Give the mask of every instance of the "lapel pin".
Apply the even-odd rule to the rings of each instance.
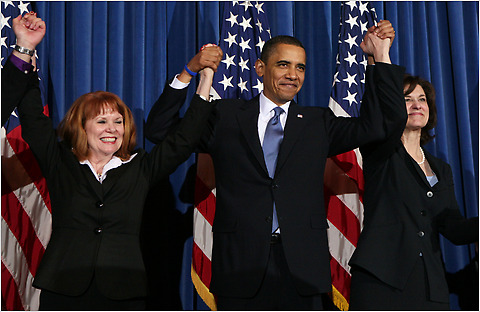
[[[297,114],[298,119],[299,118],[303,118],[303,115],[301,114]]]

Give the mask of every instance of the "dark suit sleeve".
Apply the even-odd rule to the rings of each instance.
[[[327,130],[329,134],[330,144],[329,156],[336,155],[373,142],[377,142],[385,139],[392,135],[393,129],[397,129],[405,125],[405,116],[402,112],[405,108],[403,93],[403,80],[404,68],[396,65],[381,63],[377,63],[376,66],[367,66],[365,90],[360,111],[360,117],[356,118],[329,117],[326,121]]]
[[[435,221],[437,224],[438,231],[449,240],[456,245],[478,242],[479,226],[478,217],[470,218],[465,218],[461,215],[455,196],[453,179],[451,169],[449,165],[445,164],[446,169],[444,171],[445,178],[450,192],[450,200],[449,207],[436,216]]]
[[[59,155],[58,140],[51,119],[47,116],[44,113],[40,90],[37,84],[28,84],[26,94],[21,100],[18,106],[19,117],[22,128],[22,137],[29,145],[39,164],[44,176],[48,177],[56,172],[58,163]],[[35,79],[38,83],[38,78],[35,73]]]
[[[165,86],[162,93],[153,106],[149,113],[145,127],[145,134],[147,139],[156,144],[157,144],[165,138],[167,134],[179,125],[180,121],[179,111],[186,99],[188,87],[181,89],[175,89],[170,86],[171,79]]]
[[[184,117],[174,131],[169,133],[161,142],[154,147],[148,156],[150,165],[148,171],[154,181],[171,174],[180,164],[187,160],[191,154],[199,144],[207,127],[212,110],[214,106],[214,102],[198,101],[193,100]]]
[[[370,158],[370,161],[377,163],[381,162],[395,151],[395,149],[400,142],[400,139],[403,133],[408,117],[404,100],[403,91],[402,94],[402,101],[397,103],[399,105],[382,105],[381,108],[383,116],[383,128],[384,136],[381,140],[361,146],[360,150],[364,158]],[[388,88],[378,88],[379,92],[385,93]],[[381,96],[387,98],[391,96],[388,92],[386,94],[382,94]],[[381,84],[384,82],[380,80],[375,80],[375,84]],[[403,81],[402,83],[402,90],[403,88]]]
[[[13,63],[8,60],[1,71],[1,108],[1,124],[3,126],[10,116],[13,111],[19,104],[22,99],[25,95],[29,87],[32,87],[38,84],[38,76],[33,72],[26,74],[17,68]]]

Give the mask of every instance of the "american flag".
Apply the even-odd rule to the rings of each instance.
[[[327,212],[329,246],[331,258],[330,262],[332,278],[332,300],[337,307],[342,310],[348,310],[349,304],[351,275],[348,263],[356,247],[359,236],[363,226],[363,200],[364,184],[361,155],[357,149],[327,160],[324,183],[325,201]],[[339,51],[337,57],[337,66],[330,99],[329,106],[337,116],[354,117],[359,115],[361,101],[364,91],[365,75],[367,60],[360,46],[367,29],[376,24],[376,16],[375,9],[367,2],[348,1],[341,4],[341,18],[339,34]]]
[[[30,149],[21,136],[21,129],[19,121],[14,111],[1,130],[2,198],[1,250],[2,310],[38,310],[40,290],[32,288],[32,282],[43,254],[50,238],[51,230],[51,217],[50,200],[45,180],[42,176],[38,165]],[[11,26],[12,19],[31,10],[30,3],[21,1],[1,1],[1,62],[3,67],[15,44],[16,39]],[[46,112],[48,106],[44,106]]]
[[[225,54],[214,77],[211,93],[214,99],[225,98],[240,98],[248,100],[259,94],[263,89],[262,79],[255,73],[254,64],[259,57],[264,44],[271,36],[266,14],[262,2],[239,1],[225,2],[222,30],[219,45]],[[215,187],[213,163],[209,155],[199,153],[197,163],[197,177],[195,191],[194,230],[194,238],[192,262],[192,280],[200,296],[212,310],[216,310],[215,298],[209,291],[211,276],[211,255],[213,239],[212,234],[212,228],[215,212]]]

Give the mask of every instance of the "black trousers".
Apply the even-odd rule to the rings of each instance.
[[[450,310],[449,303],[435,302],[429,300],[428,283],[423,260],[420,256],[407,282],[406,287],[402,290],[393,287],[377,279],[372,273],[360,268],[352,267],[351,274],[352,272],[351,286],[350,305],[349,310],[423,310]]]
[[[221,296],[217,296],[217,306],[218,310],[323,310],[322,296],[320,294],[312,296],[301,296],[297,291],[293,282],[286,260],[280,238],[279,240],[274,239],[271,244],[268,264],[265,275],[259,290],[255,296],[251,298],[238,298]]]
[[[81,311],[115,311],[138,310],[145,310],[145,298],[139,298],[123,300],[115,300],[108,298],[101,294],[96,285],[95,278],[94,278],[85,293],[79,296],[69,296],[52,292],[47,290],[42,290],[40,296],[40,311],[70,311],[74,310]]]

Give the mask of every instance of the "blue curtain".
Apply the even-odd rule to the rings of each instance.
[[[34,3],[39,16],[47,22],[47,34],[38,51],[41,75],[54,124],[57,125],[75,99],[84,93],[99,90],[106,90],[118,94],[133,111],[138,130],[138,145],[149,150],[153,145],[144,138],[143,127],[148,113],[168,80],[174,76],[202,45],[209,42],[218,43],[224,3],[215,1],[199,2],[172,1],[162,2],[123,2],[53,1]],[[380,19],[390,19],[396,30],[396,38],[392,47],[391,56],[393,62],[405,66],[408,72],[431,80],[437,91],[438,124],[435,130],[436,138],[426,148],[452,165],[457,199],[463,214],[468,217],[478,216],[478,81],[479,75],[478,2],[373,2]],[[149,308],[154,310],[207,309],[195,294],[190,279],[192,204],[192,177],[195,173],[194,155],[153,192],[147,204],[143,240],[147,270],[151,278]],[[298,37],[306,46],[308,67],[304,87],[297,97],[300,105],[327,106],[335,67],[339,22],[340,2],[318,2],[268,1],[263,5],[268,17],[272,35],[288,34]],[[446,240],[442,240],[446,269],[452,286],[452,309],[478,309],[478,272],[474,267],[475,246],[454,246]],[[189,100],[195,89],[192,85],[189,91]]]

